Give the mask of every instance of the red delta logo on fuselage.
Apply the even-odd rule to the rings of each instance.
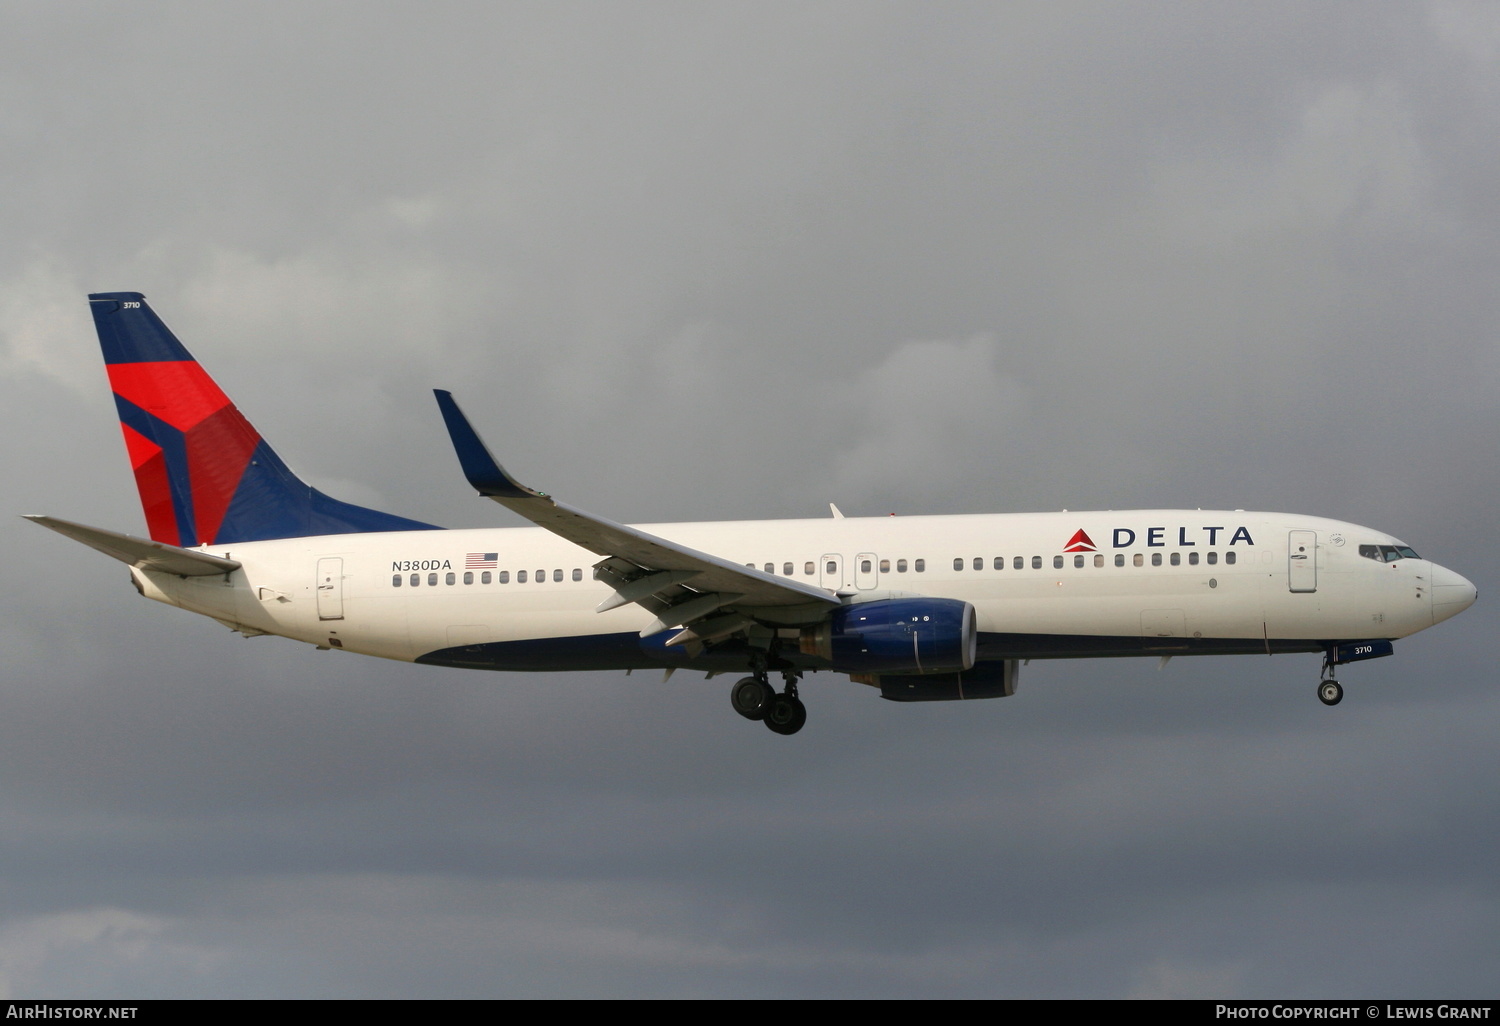
[[[1143,528],[1144,538],[1142,543],[1147,547],[1196,547],[1200,542],[1209,547],[1222,545],[1227,547],[1243,544],[1251,547],[1255,544],[1246,526],[1235,527],[1225,542],[1220,537],[1231,530],[1228,526],[1204,526],[1199,528],[1178,527],[1175,539],[1168,539],[1166,527]],[[1061,551],[1071,553],[1094,552],[1099,550],[1084,529],[1078,529],[1068,541]],[[1112,532],[1112,547],[1116,549],[1128,548],[1137,544],[1141,533],[1132,528],[1114,528]]]
[[[1079,529],[1070,539],[1064,548],[1063,552],[1092,552],[1097,551],[1097,547],[1083,529]]]

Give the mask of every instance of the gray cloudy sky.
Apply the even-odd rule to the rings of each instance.
[[[865,514],[1155,506],[1272,508],[1327,515],[1389,530],[1480,585],[1475,609],[1342,675],[1350,694],[1336,711],[1315,702],[1316,658],[1032,663],[1013,700],[903,707],[832,679],[809,683],[810,726],[790,740],[733,716],[723,680],[612,674],[506,676],[383,663],[257,638],[136,598],[118,565],[14,518],[0,532],[8,588],[0,589],[0,993],[16,996],[1495,996],[1500,939],[1494,639],[1500,383],[1500,8],[1488,3],[6,3],[0,17],[0,445],[11,514],[43,512],[139,533],[144,529],[85,305],[87,291],[141,290],[294,468],[334,495],[454,527],[515,524],[461,481],[428,389],[452,387],[510,468],[531,483],[611,517],[644,521]]]

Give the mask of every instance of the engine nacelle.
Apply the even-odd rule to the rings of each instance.
[[[976,615],[973,605],[959,600],[912,597],[857,603],[838,608],[822,625],[802,630],[800,638],[801,653],[826,660],[834,670],[851,673],[922,674],[967,670],[974,665],[977,651]]]
[[[966,671],[925,675],[882,675],[861,677],[858,681],[880,687],[882,698],[902,702],[970,700],[1011,696],[1015,692],[1019,674],[1019,660],[981,663]]]

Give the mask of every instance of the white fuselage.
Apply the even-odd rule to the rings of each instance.
[[[1399,545],[1391,536],[1352,524],[1311,517],[1259,512],[1161,510],[659,524],[642,528],[665,539],[838,593],[848,603],[903,593],[968,601],[976,610],[981,659],[1205,652],[1312,651],[1331,641],[1402,638],[1457,613],[1473,601],[1473,587],[1461,577],[1418,557],[1384,562],[1359,555],[1360,546]],[[380,657],[514,670],[699,665],[685,650],[655,648],[636,637],[652,615],[632,603],[595,613],[612,591],[591,574],[599,557],[538,527],[331,535],[203,548],[243,564],[226,577],[183,578],[137,569],[136,581],[147,596],[210,616],[250,634],[272,634]],[[484,659],[433,657],[447,651],[481,651]],[[797,628],[790,622],[764,625],[771,631]]]

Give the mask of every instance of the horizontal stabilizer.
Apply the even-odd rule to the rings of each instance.
[[[186,577],[228,574],[242,566],[240,562],[159,542],[147,540],[42,515],[28,515],[24,518],[53,530],[134,567]]]

